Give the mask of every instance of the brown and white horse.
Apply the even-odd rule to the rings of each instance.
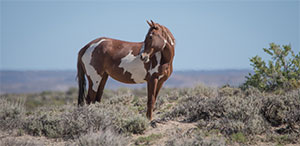
[[[163,84],[170,76],[173,70],[172,64],[174,56],[175,40],[171,32],[165,26],[155,23],[151,19],[151,23],[147,21],[150,27],[144,42],[129,42],[108,38],[102,37],[94,40],[89,43],[80,50],[78,55],[77,72],[79,90],[78,101],[78,105],[84,105],[84,97],[87,104],[98,102],[100,102],[104,87],[109,76],[118,81],[125,83],[134,84],[147,82],[148,101],[147,104],[147,112],[146,116],[150,121],[152,118],[152,114],[157,96]],[[88,80],[88,92],[85,98],[85,75]]]

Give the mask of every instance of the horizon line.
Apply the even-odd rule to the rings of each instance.
[[[221,68],[217,69],[186,69],[172,70],[175,72],[193,71],[224,71],[233,70],[237,71],[246,70],[252,70],[254,69],[246,68]],[[76,71],[76,69],[0,69],[1,73],[3,71],[14,71],[18,72],[27,71]]]

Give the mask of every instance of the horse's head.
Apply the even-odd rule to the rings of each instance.
[[[161,51],[165,48],[167,41],[163,36],[162,33],[163,33],[163,29],[159,24],[155,23],[151,20],[151,23],[147,21],[148,25],[149,23],[150,28],[146,36],[144,43],[144,49],[141,53],[141,58],[145,63],[149,62],[151,57],[157,52]]]

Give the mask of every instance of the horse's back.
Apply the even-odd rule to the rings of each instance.
[[[79,59],[83,62],[86,73],[89,77],[97,78],[101,77],[104,72],[105,72],[112,77],[117,80],[121,82],[128,83],[140,83],[144,82],[146,72],[144,68],[143,63],[138,56],[139,52],[142,47],[143,43],[130,42],[103,37],[101,37],[92,41],[80,50],[79,55]],[[131,76],[133,75],[138,75],[133,78]]]

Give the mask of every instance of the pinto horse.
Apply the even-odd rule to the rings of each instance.
[[[84,104],[84,98],[87,104],[98,102],[100,102],[104,87],[109,76],[118,81],[125,83],[134,84],[147,82],[148,101],[147,102],[147,112],[146,116],[150,121],[152,118],[152,114],[158,94],[163,84],[170,76],[173,70],[172,61],[173,63],[175,44],[175,39],[169,29],[164,26],[154,22],[151,19],[151,22],[147,21],[150,27],[146,36],[144,42],[129,42],[103,37],[93,40],[81,49],[78,54],[77,71],[78,83],[79,87],[78,104],[80,106]],[[85,75],[88,80],[88,92],[85,98]]]

